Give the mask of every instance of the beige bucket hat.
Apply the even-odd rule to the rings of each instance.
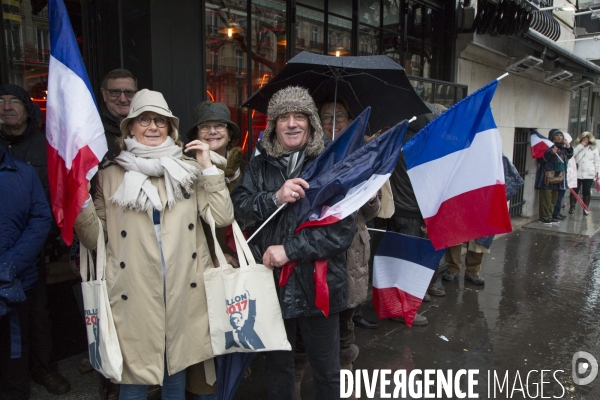
[[[120,123],[120,130],[126,138],[129,133],[128,128],[129,121],[135,118],[144,112],[153,112],[169,118],[171,119],[176,129],[179,130],[179,119],[173,115],[162,93],[146,89],[142,89],[135,94],[131,101],[129,113],[127,117]]]

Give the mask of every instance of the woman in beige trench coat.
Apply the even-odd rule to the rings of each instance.
[[[123,151],[116,159],[117,164],[99,172],[93,202],[86,202],[74,226],[83,246],[95,249],[100,226],[105,230],[107,259],[106,278],[109,298],[124,362],[119,399],[144,399],[148,385],[163,384],[163,399],[185,399],[185,368],[212,358],[203,274],[206,269],[213,266],[205,236],[200,224],[210,210],[218,226],[227,226],[233,222],[233,210],[224,176],[210,161],[208,144],[195,140],[189,143],[185,150],[195,150],[196,160],[183,156],[178,134],[179,119],[173,116],[162,94],[144,89],[137,93],[132,100],[129,115],[121,124],[124,140],[122,145]]]

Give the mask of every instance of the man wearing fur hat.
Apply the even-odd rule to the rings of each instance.
[[[339,398],[340,389],[339,336],[339,312],[346,309],[347,292],[346,271],[346,250],[350,245],[356,229],[355,216],[349,217],[333,225],[303,230],[295,236],[294,231],[300,223],[291,207],[286,207],[249,243],[256,260],[273,269],[276,283],[279,279],[281,266],[291,260],[298,262],[285,286],[278,287],[278,296],[289,342],[294,347],[297,328],[302,334],[307,354],[314,373],[314,397],[322,400]],[[268,125],[258,146],[260,153],[252,159],[232,194],[235,216],[242,229],[251,232],[255,230],[284,203],[293,203],[304,196],[304,190],[308,188],[308,183],[297,177],[323,149],[323,132],[315,104],[307,90],[299,87],[287,87],[276,93],[270,101],[268,109]],[[293,352],[277,351],[265,353],[267,358],[267,378],[269,399],[294,400],[294,369]],[[330,298],[330,314],[327,318],[315,305],[315,287],[313,279],[314,260],[328,260],[327,281]]]

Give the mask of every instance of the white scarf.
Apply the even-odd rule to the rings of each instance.
[[[176,145],[170,136],[161,145],[152,147],[141,144],[134,138],[124,139],[127,150],[121,152],[114,160],[126,170],[123,181],[117,190],[111,198],[114,204],[121,206],[125,210],[130,209],[140,212],[152,209],[163,210],[157,188],[153,186],[149,178],[164,176],[165,188],[167,196],[167,204],[170,210],[175,203],[183,198],[183,191],[189,193],[193,192],[192,186],[201,173],[199,169],[182,161],[182,149]]]
[[[216,166],[221,166],[223,170],[227,168],[227,158],[226,158],[211,150],[210,153],[210,159],[212,163]],[[234,176],[227,176],[226,174],[225,179],[227,183],[228,183],[236,179],[240,176],[240,170],[239,166],[233,175]]]

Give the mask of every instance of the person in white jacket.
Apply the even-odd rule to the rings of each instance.
[[[575,139],[574,158],[577,165],[577,169],[578,185],[576,191],[578,195],[582,191],[582,201],[589,207],[591,196],[591,188],[594,181],[598,179],[600,171],[600,156],[596,144],[596,140],[591,132],[584,132]],[[575,208],[575,198],[571,194],[570,201],[570,206],[569,213],[573,215]],[[590,214],[587,210],[583,210],[584,215]]]

